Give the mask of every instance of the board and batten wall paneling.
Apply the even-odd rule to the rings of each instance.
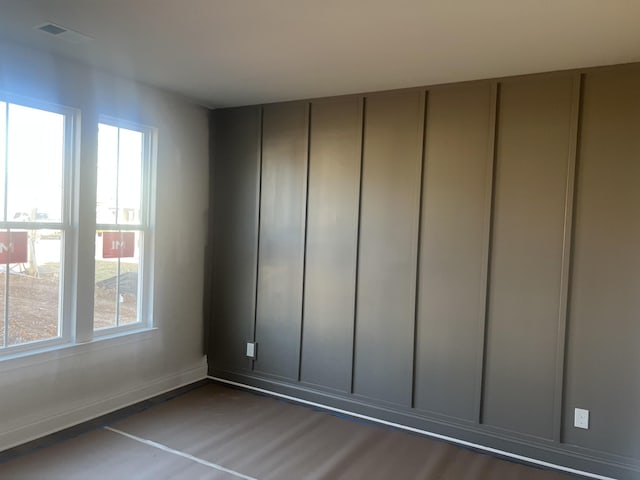
[[[483,345],[486,284],[486,260],[489,231],[488,217],[491,201],[491,186],[495,113],[495,96],[492,83],[484,82],[460,86],[437,88],[428,92],[420,256],[414,404],[416,408],[467,420],[477,420],[479,390]]]
[[[257,359],[254,363],[254,370],[265,374],[297,380],[299,373],[299,361],[303,284],[308,142],[308,104],[301,102],[288,103],[263,106],[261,203],[260,216],[256,329],[256,340],[258,344]]]
[[[245,107],[236,109],[227,109],[214,112],[213,128],[215,141],[213,177],[211,187],[213,217],[212,222],[212,323],[209,355],[219,368],[234,370],[251,370],[251,361],[244,356],[246,342],[252,340],[255,309],[258,215],[258,200],[260,165],[260,151],[261,111],[259,107]]]
[[[484,393],[482,409],[484,424],[551,440],[554,434],[554,406],[559,318],[567,176],[571,153],[571,125],[574,90],[574,80],[571,74],[555,74],[503,81],[500,86],[496,149],[495,181],[490,270],[488,295]]]
[[[636,373],[640,360],[640,253],[640,76],[640,65],[555,73],[372,94],[214,111],[212,206],[213,320],[209,353],[211,375],[558,464],[624,480],[640,476],[640,378]],[[590,409],[590,429],[573,428],[573,408]],[[245,344],[255,334],[259,357],[253,363],[245,358]]]
[[[413,345],[415,321],[415,298],[420,199],[425,93],[419,90],[399,93],[372,95],[367,97],[365,103],[361,205],[357,286],[357,303],[353,390],[358,395],[410,407],[412,392],[413,362]]]
[[[582,127],[579,151],[572,274],[567,350],[567,373],[563,441],[599,451],[610,452],[640,460],[640,377],[639,373],[640,363],[640,67],[607,70],[584,74]],[[590,429],[584,430],[573,428],[574,407],[590,409]]]
[[[305,284],[303,312],[303,330],[300,377],[302,381],[348,392],[351,386],[357,245],[362,136],[362,98],[350,97],[345,99],[313,102],[311,106],[309,160],[309,185],[307,219]]]

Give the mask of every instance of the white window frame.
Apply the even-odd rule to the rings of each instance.
[[[73,221],[76,205],[74,201],[75,195],[74,184],[77,150],[76,146],[77,128],[80,114],[78,110],[64,106],[4,92],[0,92],[0,101],[7,104],[7,117],[9,104],[12,104],[64,115],[63,142],[64,147],[62,181],[62,196],[61,201],[62,215],[61,222],[26,222],[0,221],[0,230],[34,230],[43,229],[58,230],[62,231],[60,262],[60,283],[58,309],[58,337],[6,346],[8,334],[5,316],[11,305],[5,304],[5,309],[0,315],[5,324],[5,343],[0,349],[0,359],[31,351],[46,349],[69,343],[74,336],[72,329],[73,321],[72,315],[75,296],[73,290],[74,253],[76,249],[75,232]],[[5,158],[8,152],[8,134],[9,125],[6,121],[5,130]],[[5,174],[5,190],[9,180]],[[5,295],[4,290],[0,294]]]
[[[58,104],[22,96],[0,90],[0,101],[64,115],[64,145],[62,191],[62,218],[60,222],[24,222],[0,221],[0,230],[24,229],[41,229],[60,230],[62,234],[60,261],[60,288],[58,310],[58,336],[54,338],[0,347],[0,362],[11,360],[46,357],[63,348],[83,349],[85,344],[119,337],[146,334],[156,329],[153,318],[153,273],[155,261],[155,230],[157,147],[158,136],[157,128],[111,116],[89,114],[84,118],[80,110]],[[82,162],[83,177],[94,168],[97,175],[98,148],[97,135],[99,123],[143,132],[143,156],[141,212],[140,224],[133,225],[96,223],[96,191],[81,187],[80,182],[89,182],[90,178],[81,178],[80,167]],[[95,330],[93,314],[95,289],[95,277],[94,268],[88,269],[81,257],[89,249],[95,252],[95,233],[100,230],[141,231],[144,238],[140,247],[137,309],[139,322]],[[87,151],[80,141],[82,128],[95,131],[95,138],[83,137],[96,151]],[[81,205],[93,201],[92,216],[85,209],[84,219],[80,219]],[[84,289],[83,296],[90,295],[87,299],[79,299],[79,284],[91,285]],[[80,301],[92,309],[80,315],[78,309]],[[89,238],[83,236],[87,229],[94,232]],[[97,189],[97,178],[94,179],[93,187]]]
[[[141,231],[143,240],[139,250],[137,308],[137,322],[98,329],[93,328],[93,336],[97,338],[124,332],[149,328],[153,327],[152,303],[153,299],[152,276],[154,259],[153,250],[153,226],[155,222],[156,151],[157,135],[157,128],[105,115],[99,115],[98,124],[105,124],[113,127],[132,130],[143,133],[141,185],[141,207],[139,224],[103,223],[96,223],[95,231]]]

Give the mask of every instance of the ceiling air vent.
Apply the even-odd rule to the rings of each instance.
[[[51,23],[47,23],[36,28],[50,34],[54,35],[58,35],[67,31],[67,29]]]
[[[80,43],[92,40],[92,38],[88,36],[71,29],[49,22],[36,26],[36,29],[59,38],[67,41],[71,43]]]

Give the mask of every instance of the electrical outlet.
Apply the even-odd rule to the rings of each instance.
[[[248,342],[247,344],[246,351],[246,355],[247,357],[252,359],[256,359],[256,349],[257,343],[253,342]]]
[[[589,410],[579,408],[575,408],[574,413],[574,427],[578,428],[587,429],[589,428]]]

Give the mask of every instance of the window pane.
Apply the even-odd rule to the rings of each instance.
[[[98,143],[97,200],[96,207],[96,219],[97,223],[116,223],[117,185],[118,142],[118,128],[109,125],[99,124]]]
[[[96,215],[97,223],[108,224],[140,224],[142,178],[143,132],[121,128],[99,123],[98,176]]]
[[[119,310],[119,324],[124,325],[138,322],[138,297],[139,271],[139,256],[134,258],[121,260],[121,278],[119,288],[120,299]]]
[[[8,283],[8,317],[6,323],[8,327],[7,345],[13,345],[53,338],[60,336],[59,313],[61,290],[60,277],[61,279],[62,232],[58,230],[41,230],[1,232],[0,241],[0,258],[5,262],[2,266],[2,294],[4,307],[5,283]]]
[[[143,136],[141,132],[124,129],[120,129],[120,156],[118,182],[118,193],[119,203],[118,224],[140,224],[142,163],[143,145]]]
[[[96,235],[95,272],[94,328],[98,329],[118,326],[138,322],[138,298],[140,246],[142,239],[142,232],[104,231],[98,231]]]
[[[9,103],[8,153],[7,166],[9,180],[7,190],[7,221],[15,221],[62,222],[62,196],[64,152],[64,115]]]

